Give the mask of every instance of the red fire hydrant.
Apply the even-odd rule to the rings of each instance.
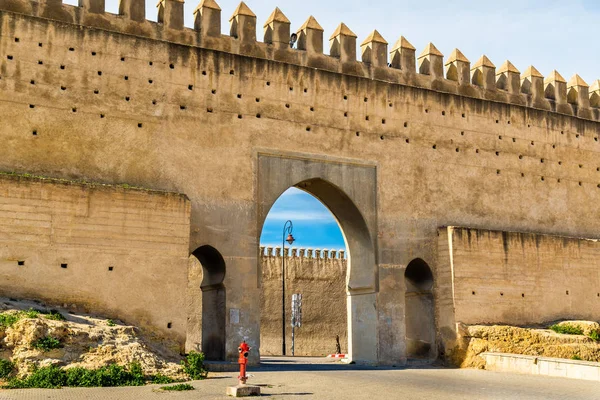
[[[245,385],[247,380],[246,372],[246,368],[248,361],[248,357],[250,349],[247,343],[243,341],[238,348],[239,354],[238,362],[240,366],[240,374],[238,378],[240,385]]]

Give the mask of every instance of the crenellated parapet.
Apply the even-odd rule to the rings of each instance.
[[[340,250],[319,249],[305,248],[285,248],[285,257],[290,258],[313,259],[320,259],[324,260],[333,259],[346,259],[346,250]],[[264,246],[260,246],[260,251],[259,253],[261,257],[282,258],[284,254],[281,247]]]
[[[389,50],[387,41],[376,29],[360,43],[361,58],[357,60],[357,36],[345,23],[340,23],[329,39],[329,55],[324,54],[324,30],[312,15],[297,30],[281,9],[276,8],[265,22],[263,41],[257,39],[257,17],[247,4],[242,1],[229,18],[229,35],[222,35],[222,10],[215,0],[201,0],[194,12],[194,28],[184,28],[184,0],[160,0],[157,5],[157,23],[146,20],[145,0],[120,0],[118,16],[105,11],[105,0],[79,0],[79,6],[66,5],[60,0],[0,0],[0,10],[60,21],[66,23],[189,46],[264,59],[397,84],[545,110],[589,120],[600,120],[600,89],[597,80],[591,87],[577,75],[567,82],[556,70],[545,77],[532,65],[522,73],[508,60],[499,68],[485,55],[472,65],[468,58],[456,48],[444,62],[444,55],[430,42],[417,58],[415,47],[402,35]],[[297,32],[296,48],[290,45],[291,32]]]

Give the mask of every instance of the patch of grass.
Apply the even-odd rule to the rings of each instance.
[[[45,352],[62,347],[60,340],[54,337],[50,336],[45,336],[47,337],[43,337],[32,343],[32,346],[37,349]]]
[[[25,388],[59,388],[63,386],[82,387],[103,387],[126,386],[140,386],[144,385],[146,381],[139,363],[133,363],[127,368],[113,364],[112,365],[91,370],[83,368],[77,368],[65,369],[54,366],[36,368],[27,378],[13,378],[3,387],[8,389]]]
[[[578,355],[576,354],[572,356],[571,359],[572,360],[582,360],[582,358]]]
[[[157,384],[170,384],[176,382],[174,379],[167,376],[163,375],[159,373],[159,374],[154,375],[152,378],[152,383]]]
[[[58,311],[52,310],[49,313],[45,314],[45,318],[51,320],[61,321],[65,321],[66,320],[64,316],[60,313]]]
[[[589,333],[588,337],[596,341],[600,341],[600,334],[599,332],[594,330]]]
[[[8,378],[10,374],[14,371],[15,367],[14,362],[13,364],[10,360],[0,359],[0,379],[4,379]]]
[[[551,326],[550,325],[550,329],[557,333],[562,334],[579,335],[583,335],[583,330],[579,327],[567,324],[561,325],[556,324]]]
[[[33,319],[38,318],[41,312],[37,310],[31,308],[28,310],[19,312],[21,318],[26,318]]]
[[[107,325],[111,327],[116,326],[116,324],[112,319],[108,319],[107,321]]]
[[[191,351],[186,357],[186,359],[181,361],[181,365],[182,365],[185,372],[192,380],[199,380],[204,379],[208,376],[208,371],[204,364],[204,354],[200,352]]]
[[[170,391],[184,391],[195,390],[195,389],[192,385],[188,384],[176,384],[178,385],[168,386],[164,386],[160,388],[161,390]]]
[[[16,313],[0,313],[0,326],[7,327],[9,327],[15,324],[20,318],[18,314]]]

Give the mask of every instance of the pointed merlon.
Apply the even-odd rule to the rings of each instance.
[[[458,48],[455,48],[452,52],[447,61],[445,65],[448,65],[458,61],[459,62],[470,63],[470,62]]]
[[[594,81],[590,87],[590,92],[600,92],[600,79],[599,81],[598,79]]]
[[[487,56],[483,55],[473,66],[472,68],[475,69],[481,67],[495,68],[495,66]]]
[[[497,72],[497,75],[505,73],[513,73],[520,74],[520,72],[510,61],[506,60]]]
[[[313,16],[310,16],[305,22],[299,29],[298,31],[301,31],[306,29],[310,29],[320,31],[325,31],[322,27]]]
[[[272,22],[291,23],[290,21],[278,7],[276,7],[276,8],[271,14],[265,23],[265,27],[272,23]]]
[[[401,36],[394,45],[391,51],[393,52],[399,49],[417,50],[416,49],[404,36]]]
[[[443,54],[430,42],[428,44],[418,58],[422,58],[430,55],[443,57]]]
[[[234,19],[235,17],[239,15],[243,15],[252,17],[256,17],[256,16],[244,2],[242,0],[238,6],[230,19],[230,21]]]
[[[202,0],[198,6],[197,9],[204,8],[208,8],[221,11],[221,9],[219,5],[217,4],[215,0]]]
[[[374,42],[379,43],[385,44],[387,45],[388,43],[381,35],[377,30],[375,30],[362,42],[361,46]]]
[[[566,81],[558,71],[554,70],[545,78],[544,83],[551,83],[555,82],[566,83]]]
[[[331,40],[341,35],[346,36],[357,38],[357,35],[353,32],[343,23],[341,23],[336,29],[332,35],[331,34],[330,40]]]
[[[577,74],[575,74],[569,81],[567,86],[570,88],[571,87],[589,87],[587,83]]]
[[[540,78],[544,78],[544,76],[533,66],[529,66],[525,71],[523,74],[522,78],[535,77]]]

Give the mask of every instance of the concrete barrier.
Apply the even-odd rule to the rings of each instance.
[[[600,363],[596,362],[532,356],[502,353],[481,353],[486,362],[485,370],[551,376],[596,381],[600,381]]]

